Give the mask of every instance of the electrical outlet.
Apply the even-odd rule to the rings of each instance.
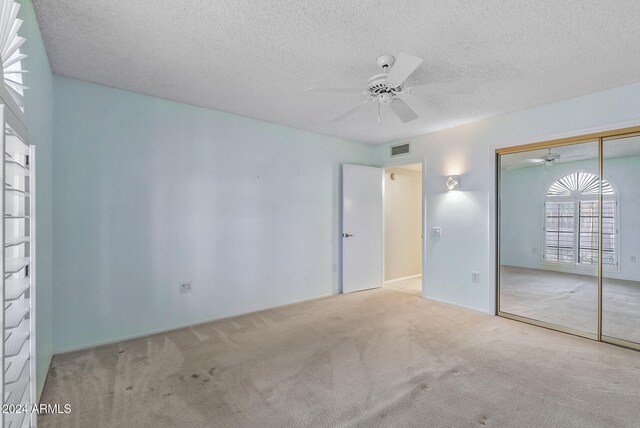
[[[471,273],[471,278],[473,283],[479,283],[480,281],[480,276],[479,272],[473,271]]]
[[[630,258],[630,262],[633,263],[637,263],[637,257],[635,256],[631,256]]]
[[[180,294],[191,293],[192,291],[192,282],[190,281],[187,281],[179,283],[179,292]]]
[[[434,238],[440,238],[441,236],[441,228],[439,227],[432,227],[431,229],[431,233]]]
[[[537,254],[537,248],[532,248],[531,250],[533,254]]]

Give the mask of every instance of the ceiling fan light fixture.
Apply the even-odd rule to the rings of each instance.
[[[393,101],[393,97],[392,94],[387,92],[388,93],[383,93],[378,96],[378,100],[382,103],[385,104],[389,104]]]

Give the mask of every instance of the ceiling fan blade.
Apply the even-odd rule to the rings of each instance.
[[[523,168],[530,166],[542,165],[546,163],[547,162],[543,159],[523,159],[525,160],[521,160],[516,163],[508,165],[503,168],[506,170],[513,170]]]
[[[331,122],[341,121],[350,116],[358,110],[363,106],[368,103],[375,99],[376,98],[372,98],[361,102],[352,107],[331,120]]]
[[[396,97],[390,104],[390,107],[396,114],[400,119],[403,123],[409,122],[417,118],[418,116],[404,101]]]
[[[392,67],[387,76],[387,84],[393,87],[401,86],[407,78],[418,68],[423,61],[422,58],[417,57],[402,53],[400,53],[396,59]]]
[[[434,84],[415,86],[409,88],[412,94],[423,95],[461,95],[473,93],[476,89],[477,85],[474,83],[440,83],[438,84]]]
[[[311,87],[306,90],[307,92],[326,93],[353,93],[362,94],[366,93],[361,89],[351,88],[325,88]]]
[[[524,167],[523,165],[517,164],[513,164],[511,165],[506,166],[502,169],[504,169],[508,171],[519,169]]]
[[[582,154],[575,155],[569,156],[562,156],[562,160],[563,159],[580,158],[592,155],[591,156],[597,157],[597,154],[594,154],[584,153]]]

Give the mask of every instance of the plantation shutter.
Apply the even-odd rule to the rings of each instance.
[[[545,224],[546,246],[544,256],[545,260],[549,261],[564,262],[572,262],[575,260],[574,237],[574,217],[575,205],[573,201],[547,201],[545,205],[546,216],[545,217]]]

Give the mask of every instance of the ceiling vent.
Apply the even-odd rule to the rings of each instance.
[[[391,157],[392,157],[409,154],[410,152],[410,144],[408,143],[405,143],[397,145],[391,146]]]

